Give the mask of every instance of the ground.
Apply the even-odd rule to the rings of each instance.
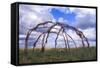
[[[65,48],[61,48],[53,49],[55,48],[47,49],[46,49],[44,53],[40,51],[41,50],[37,48],[37,50],[36,48],[34,52],[33,53],[32,49],[28,49],[28,57],[27,61],[25,60],[24,49],[19,49],[19,62],[20,64],[29,63],[41,63],[52,62],[56,62],[69,61],[73,61],[88,60],[96,60],[96,47],[92,47],[88,48],[71,48],[69,51],[67,48],[67,52]]]

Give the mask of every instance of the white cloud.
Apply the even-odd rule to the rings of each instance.
[[[58,20],[58,22],[64,22],[64,20],[61,16]]]
[[[25,38],[27,36],[23,34],[21,34],[20,33],[19,38]]]
[[[69,11],[68,8],[64,7],[58,7],[46,6],[32,5],[20,5],[19,8],[19,16],[20,20],[19,18],[20,28],[20,32],[22,33],[26,33],[24,32],[31,28],[33,28],[33,26],[35,26],[39,23],[41,23],[47,21],[51,21],[56,22],[57,21],[50,12],[52,12],[50,11],[54,8],[62,12],[67,13]],[[68,21],[61,18],[60,17],[58,21],[61,22],[66,22]]]
[[[53,20],[54,21],[55,20],[50,12],[50,9],[52,9],[48,6],[39,6],[35,5],[37,6],[33,5],[35,6],[31,5],[20,5],[19,10],[19,16],[20,20],[19,18],[20,28],[20,32],[25,33],[25,31],[26,31],[31,28],[32,28],[38,24],[39,23],[41,23],[47,21],[52,21]]]
[[[31,39],[35,39],[42,33],[34,31],[33,31],[29,37]],[[19,39],[21,39],[25,40],[27,33],[26,31],[26,34],[19,34]]]
[[[60,26],[56,26],[53,28],[59,29],[62,27]]]
[[[89,28],[87,29],[83,29],[85,30],[79,29],[79,30],[83,32],[83,34],[87,37],[89,41],[92,40],[96,40],[96,34],[95,30],[96,32],[95,28]],[[75,40],[80,40],[79,36],[77,35],[75,31],[69,30],[66,32]]]
[[[68,35],[70,35],[76,41],[76,40],[80,40],[79,36],[77,35],[75,31],[69,30],[67,32]],[[69,38],[71,38],[69,37]],[[70,40],[71,40],[71,39]]]
[[[76,22],[77,20],[76,26],[82,29],[85,29],[95,27],[96,23],[95,16],[93,16],[89,14],[83,14],[85,15],[80,14],[82,15],[77,15],[76,18]]]
[[[81,30],[84,34],[89,40],[96,40],[96,32],[95,28],[87,28],[89,29]]]
[[[96,10],[91,8],[70,8],[70,11],[76,14],[75,20],[76,18],[76,23],[73,25],[79,28],[84,34],[88,39],[90,44],[90,46],[95,45],[96,35]],[[93,41],[90,40],[95,40]]]
[[[59,17],[58,22],[64,23],[69,22],[63,18],[64,17]]]
[[[94,30],[95,26],[94,28],[95,22],[95,11],[94,9],[78,8],[79,9],[73,8],[69,8],[69,9],[65,7],[63,8],[57,7],[43,6],[39,6],[35,5],[37,6],[33,5],[35,6],[31,5],[20,5],[19,12],[20,17],[18,18],[20,18],[19,22],[20,26],[20,33],[22,32],[23,34],[18,36],[21,38],[23,38],[21,37],[25,38],[25,34],[28,30],[29,29],[35,26],[39,23],[41,23],[47,21],[51,21],[55,22],[58,20],[54,19],[54,18],[50,12],[52,8],[54,8],[64,13],[70,13],[72,12],[76,14],[76,21],[74,25],[75,27],[75,25],[80,28],[80,30],[84,33],[87,38],[91,39],[95,39],[95,28]],[[76,33],[70,30],[69,29],[67,33],[76,41],[76,40],[80,40],[80,39],[76,34]],[[40,34],[40,32],[33,32],[31,36],[36,39]],[[69,22],[62,17],[59,17],[58,22],[63,22],[61,23],[67,22]],[[51,34],[51,37],[50,35],[51,41],[50,39],[51,43],[50,41],[49,44],[52,44],[52,43],[52,39],[53,41],[56,36],[56,34]],[[60,40],[63,40],[63,36],[59,35],[58,44],[60,44]],[[60,27],[58,26],[54,27],[59,29]],[[58,30],[52,29],[52,31],[56,31]],[[51,24],[47,25],[49,26],[53,25]],[[87,28],[87,27],[91,27],[92,28]],[[84,30],[81,29],[84,28]],[[22,43],[22,41],[19,42]],[[51,45],[53,46],[55,44]],[[41,41],[41,38],[40,39]],[[64,41],[63,42],[64,44]]]
[[[96,10],[91,8],[69,8],[70,10],[70,12],[72,12],[76,14],[75,20],[76,18],[76,23],[73,24],[77,26],[76,27],[83,29],[86,29],[92,27],[90,28],[95,27],[96,21]]]
[[[81,30],[88,39],[90,41],[91,40],[95,40],[96,38],[96,29],[95,31],[96,27],[95,24],[96,26],[96,10],[91,8],[70,8],[70,11],[76,14],[75,20],[76,18],[76,23],[73,25],[75,26]],[[90,44],[92,43],[91,41]],[[71,34],[70,33],[70,35],[71,35]],[[74,36],[75,38],[75,35]]]
[[[77,14],[84,14],[89,13],[93,15],[95,15],[95,11],[97,10],[90,8],[77,8],[73,7],[75,8],[71,7],[69,9],[71,13],[73,12]]]

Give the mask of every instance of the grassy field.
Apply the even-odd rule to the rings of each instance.
[[[23,49],[19,49],[19,62],[20,64],[27,63],[38,63],[51,62],[55,62],[68,61],[72,61],[87,60],[95,60],[96,58],[96,47],[92,47],[88,48],[74,48],[70,49],[70,51],[65,52],[67,51],[63,48],[59,48],[55,50],[54,48],[50,49],[46,49],[44,53],[41,52],[40,49],[35,49],[35,52],[32,52],[32,49],[28,49],[28,59],[26,62]]]

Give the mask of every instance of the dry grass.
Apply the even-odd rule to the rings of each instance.
[[[73,48],[69,50],[71,51],[67,50],[67,53],[65,49],[66,48],[56,48],[58,49],[53,48],[49,49],[51,48],[46,49],[44,53],[43,54],[39,48],[36,48],[34,52],[33,53],[32,49],[28,49],[28,59],[29,60],[25,61],[24,50],[22,49],[20,49],[19,54],[19,62],[20,64],[29,63],[41,63],[50,62],[54,62],[69,61],[73,61],[88,60],[95,60],[96,58],[96,47],[92,47],[88,48]]]

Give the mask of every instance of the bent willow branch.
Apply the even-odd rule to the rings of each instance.
[[[89,47],[89,43],[88,40],[83,33],[83,32],[74,27],[70,26],[70,25],[59,22],[53,23],[55,22],[50,21],[46,21],[46,22],[38,24],[37,26],[31,29],[29,29],[26,35],[25,42],[25,48],[24,51],[26,56],[27,54],[28,50],[27,52],[28,48],[28,42],[29,36],[30,36],[32,32],[36,31],[38,31],[36,30],[40,28],[41,31],[41,28],[44,28],[44,29],[47,28],[45,31],[41,32],[41,33],[38,37],[33,44],[33,52],[35,47],[36,47],[36,45],[40,38],[42,38],[42,42],[41,47],[42,45],[41,50],[41,52],[44,52],[45,50],[46,43],[48,42],[49,34],[52,33],[56,34],[57,35],[55,39],[55,49],[57,45],[57,40],[59,37],[59,35],[62,35],[63,38],[65,43],[65,47],[66,49],[70,49],[70,44],[68,43],[70,43],[69,39],[71,39],[75,47],[77,48],[77,46],[75,40],[64,30],[71,30],[75,32],[78,37],[79,35],[80,40],[81,38],[82,46],[85,47],[86,45],[87,43],[87,47]],[[52,25],[48,27],[48,26],[45,25],[49,25],[47,24],[52,24]],[[57,31],[52,31],[52,29],[55,29]],[[59,28],[55,28],[56,26],[61,27]],[[41,27],[42,26],[44,27]],[[86,41],[86,44],[85,43]]]

